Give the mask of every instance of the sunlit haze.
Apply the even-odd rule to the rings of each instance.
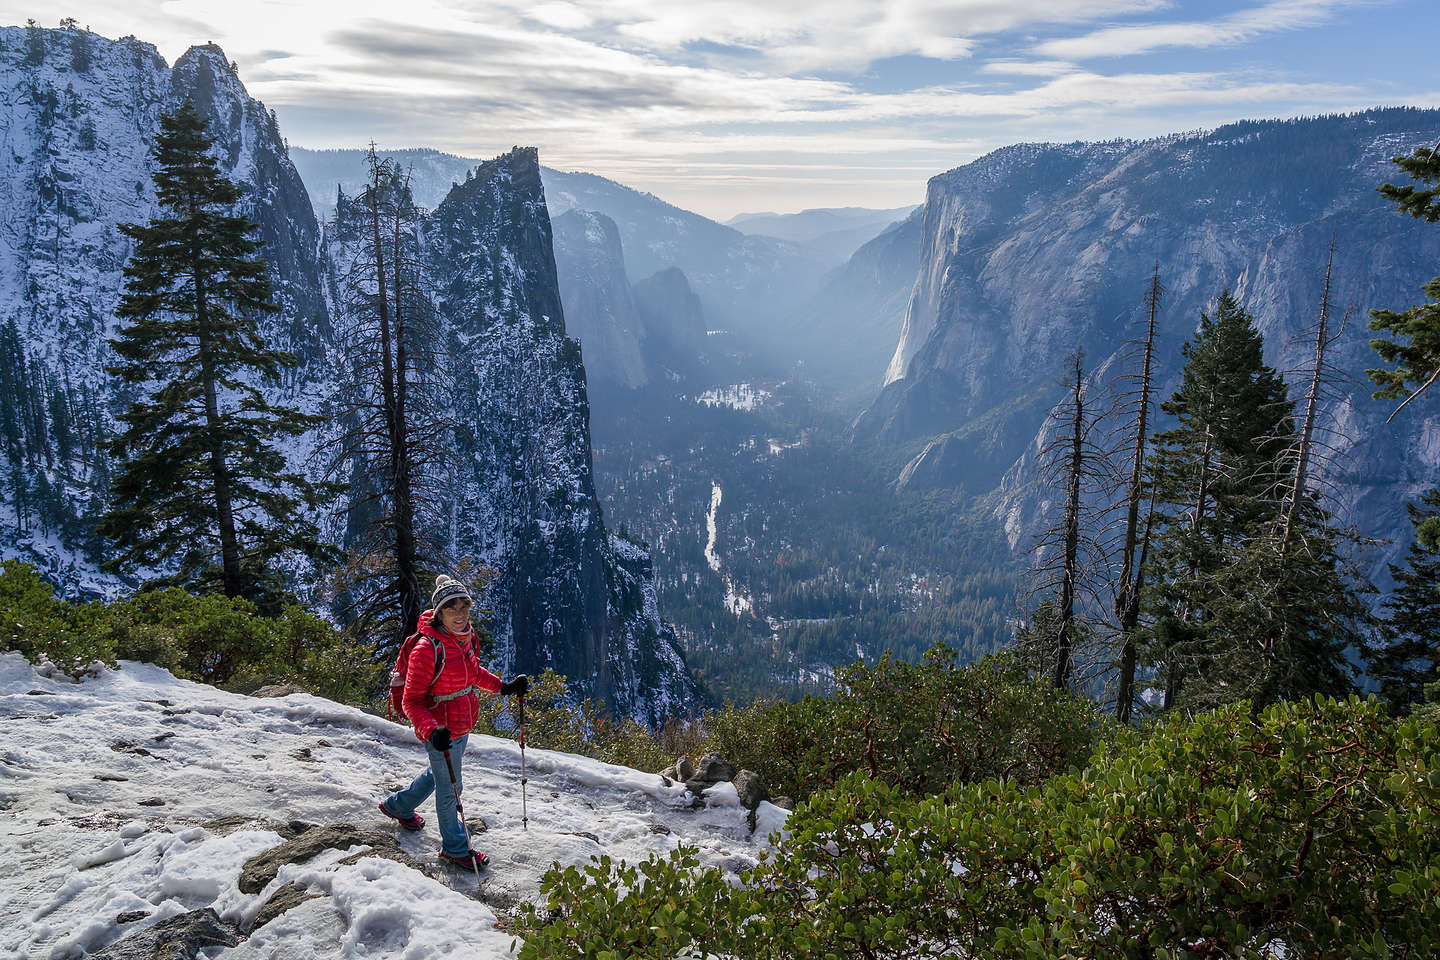
[[[235,60],[249,92],[276,110],[290,144],[310,147],[427,146],[478,158],[517,145],[536,145],[547,165],[602,174],[721,220],[741,212],[843,205],[889,207],[922,201],[927,178],[1010,142],[1152,136],[1245,118],[1298,116],[1388,105],[1440,105],[1431,48],[1440,20],[1435,0],[1216,0],[953,0],[947,3],[831,0],[827,2],[615,0],[375,3],[137,0],[124,4],[86,0],[60,8],[0,1],[0,22],[54,26],[64,14],[108,37],[135,34],[172,62],[191,44],[215,41]]]

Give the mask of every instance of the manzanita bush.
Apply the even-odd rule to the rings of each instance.
[[[1243,704],[1111,741],[1085,770],[1026,785],[1013,778],[955,785],[922,797],[860,772],[798,808],[772,854],[733,885],[687,850],[637,866],[598,861],[587,870],[552,871],[545,884],[549,911],[531,909],[521,918],[522,957],[665,957],[685,954],[770,958],[971,956],[1028,958],[1429,957],[1440,953],[1440,730],[1432,721],[1390,719],[1378,702],[1355,699],[1281,703],[1254,717]]]

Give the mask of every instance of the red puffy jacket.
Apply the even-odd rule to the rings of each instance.
[[[502,680],[481,665],[473,646],[474,632],[458,637],[431,623],[433,611],[427,610],[420,615],[419,632],[444,644],[445,653],[443,670],[432,686],[426,683],[434,675],[435,651],[431,642],[416,642],[411,650],[405,674],[406,680],[403,696],[403,712],[411,722],[418,738],[424,742],[438,725],[447,727],[454,738],[467,734],[474,728],[478,714],[477,688],[498,694]],[[437,703],[436,699],[467,690],[460,696]]]

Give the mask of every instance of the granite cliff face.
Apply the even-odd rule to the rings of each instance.
[[[0,132],[14,168],[0,188],[0,372],[0,418],[5,428],[0,497],[0,557],[34,560],[67,594],[114,594],[128,585],[97,570],[105,549],[90,526],[104,506],[110,470],[102,446],[127,396],[104,372],[129,245],[114,224],[145,221],[156,213],[148,154],[161,114],[189,97],[209,119],[221,170],[244,188],[242,207],[258,224],[280,311],[265,319],[265,338],[301,360],[271,395],[322,414],[341,371],[331,309],[347,231],[323,235],[272,114],[248,96],[219,47],[194,47],[169,68],[148,43],[108,40],[83,30],[0,30]],[[437,284],[434,295],[454,384],[449,415],[459,425],[437,535],[455,557],[471,556],[501,573],[489,599],[499,646],[496,667],[507,672],[552,667],[569,676],[575,693],[603,700],[617,713],[654,723],[691,706],[695,694],[672,630],[659,618],[647,555],[605,531],[591,476],[586,380],[578,343],[567,335],[551,245],[550,223],[535,150],[517,150],[482,166],[448,195],[418,229]],[[325,434],[317,432],[285,448],[294,467],[318,470]],[[344,496],[330,506],[329,517],[344,517],[349,506]]]
[[[1016,548],[1023,546],[1043,504],[1029,462],[1049,406],[1058,398],[1059,364],[1076,347],[1086,350],[1088,368],[1118,373],[1123,342],[1137,332],[1146,280],[1157,261],[1166,288],[1158,349],[1160,397],[1173,391],[1183,360],[1178,349],[1197,324],[1200,311],[1225,287],[1233,290],[1265,336],[1267,360],[1295,380],[1308,350],[1301,335],[1318,313],[1328,243],[1333,234],[1337,247],[1332,296],[1338,310],[1357,308],[1333,361],[1359,379],[1343,388],[1326,411],[1347,437],[1323,480],[1366,535],[1408,538],[1402,503],[1435,480],[1434,436],[1440,426],[1435,397],[1387,428],[1388,405],[1371,402],[1362,369],[1375,365],[1364,320],[1370,307],[1412,304],[1440,261],[1440,233],[1390,211],[1374,188],[1397,175],[1390,157],[1434,142],[1440,112],[1389,108],[1350,116],[1279,122],[1249,122],[1152,141],[1010,147],[931,179],[924,209],[919,269],[884,390],[854,426],[857,436],[927,444],[898,479],[907,486],[964,485],[979,492],[1002,481],[996,508]]]
[[[622,387],[637,388],[650,382],[641,349],[644,333],[626,273],[618,228],[609,217],[589,211],[573,209],[551,220],[558,274],[569,334],[581,341],[587,373],[592,381],[607,379]]]
[[[811,345],[806,360],[809,375],[835,384],[850,397],[864,392],[868,401],[883,383],[883,374],[899,334],[909,295],[915,283],[922,230],[922,211],[918,207],[903,220],[890,225],[855,251],[845,264],[828,274],[806,311],[802,328]]]

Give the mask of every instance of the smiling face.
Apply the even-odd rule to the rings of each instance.
[[[442,625],[449,633],[458,635],[469,631],[469,619],[473,606],[470,600],[465,598],[460,598],[447,603],[441,608],[440,617]]]

